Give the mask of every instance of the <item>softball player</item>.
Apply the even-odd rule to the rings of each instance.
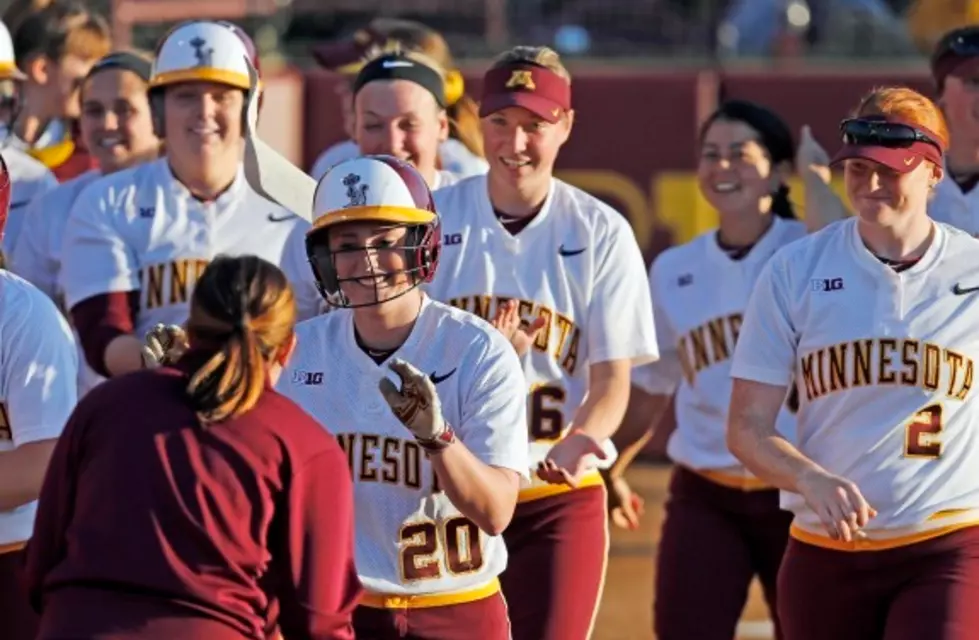
[[[23,549],[31,536],[44,474],[56,442],[76,401],[77,354],[69,327],[50,299],[24,280],[4,270],[0,270],[0,386],[0,617],[3,627],[3,638],[13,640],[34,640],[37,632],[37,618],[30,606],[22,575]],[[2,235],[10,201],[11,185],[4,161],[0,157],[0,235]]]
[[[424,178],[411,165],[388,156],[367,156],[337,164],[322,178],[317,189],[313,228],[307,236],[309,260],[321,290],[335,310],[297,325],[299,349],[277,387],[338,436],[354,476],[356,511],[356,567],[367,592],[353,617],[356,637],[377,638],[409,637],[431,640],[510,639],[510,627],[498,577],[507,565],[507,551],[501,534],[513,516],[520,478],[528,475],[525,383],[517,356],[503,336],[485,321],[430,299],[417,287],[436,273],[440,250],[440,221]]]
[[[62,184],[34,200],[25,219],[21,235],[10,259],[10,269],[36,286],[63,307],[64,297],[58,282],[61,264],[63,240],[69,212],[81,191],[98,178],[156,158],[162,143],[154,133],[146,90],[151,71],[151,60],[129,52],[113,52],[104,57],[92,67],[81,87],[82,115],[79,123],[82,140],[99,162],[100,170],[92,170]],[[79,369],[79,396],[83,395],[103,379],[85,363],[83,353]]]
[[[609,438],[621,422],[628,401],[631,367],[657,359],[653,314],[643,260],[634,234],[625,218],[601,201],[551,176],[556,156],[569,135],[574,118],[569,75],[555,52],[546,48],[519,47],[503,54],[486,74],[481,109],[483,133],[491,168],[486,176],[471,177],[436,193],[436,204],[444,219],[442,267],[428,290],[432,297],[494,321],[521,354],[529,392],[529,435],[533,480],[522,485],[516,516],[504,535],[512,559],[502,578],[516,640],[585,639],[590,633],[602,590],[608,547],[606,492],[595,463],[615,456]]]
[[[487,169],[478,121],[478,106],[466,93],[464,79],[457,69],[447,43],[440,33],[418,22],[392,18],[376,18],[365,27],[356,31],[351,37],[316,46],[311,52],[320,65],[340,76],[336,84],[338,96],[342,103],[345,130],[354,139],[354,112],[352,83],[372,50],[379,49],[389,52],[394,48],[421,53],[435,61],[436,66],[445,71],[445,86],[444,97],[449,125],[449,136],[439,144],[438,159],[440,168],[454,175],[462,177],[484,173]],[[360,151],[355,140],[346,140],[330,146],[316,160],[310,172],[313,177],[319,179],[333,164],[359,156]]]
[[[973,470],[979,462],[979,408],[971,391],[979,348],[974,319],[979,312],[979,277],[974,266],[979,240],[927,216],[929,192],[941,181],[948,134],[941,111],[925,97],[907,88],[883,88],[870,93],[842,126],[845,145],[835,159],[845,162],[845,189],[859,214],[785,247],[761,271],[746,312],[732,363],[733,388],[729,410],[728,443],[736,457],[763,480],[784,490],[784,505],[795,514],[778,581],[778,613],[787,639],[892,640],[918,638],[961,640],[975,637],[979,616],[979,480]],[[800,398],[796,445],[779,433],[775,425],[793,378]]]
[[[295,302],[285,276],[275,266],[255,256],[221,257],[208,264],[194,292],[187,327],[192,350],[172,366],[111,379],[87,395],[73,412],[51,460],[28,553],[26,573],[33,602],[41,610],[41,638],[188,638],[215,640],[275,637],[276,622],[283,638],[352,639],[351,614],[361,590],[353,564],[354,523],[351,479],[338,443],[301,409],[271,389],[295,347]]]
[[[108,175],[86,188],[74,203],[65,232],[61,276],[66,302],[90,366],[102,376],[116,375],[143,367],[141,336],[157,323],[180,324],[186,319],[193,286],[210,260],[218,254],[253,254],[279,264],[291,238],[300,238],[308,223],[255,193],[245,180],[241,161],[245,98],[250,85],[246,57],[254,58],[254,48],[240,29],[226,22],[198,21],[179,25],[162,41],[155,58],[148,96],[157,133],[166,138],[167,157]]]
[[[725,424],[730,392],[730,365],[749,295],[761,269],[778,249],[806,234],[804,223],[796,222],[785,184],[795,151],[789,128],[777,115],[760,105],[735,100],[724,104],[707,119],[701,130],[698,173],[700,192],[719,212],[720,228],[658,255],[649,276],[661,360],[633,370],[633,399],[652,423],[665,410],[676,391],[676,429],[669,438],[667,452],[675,464],[657,558],[654,620],[657,639],[689,638],[729,640],[734,637],[753,576],[759,575],[778,632],[775,601],[777,570],[787,542],[791,515],[780,509],[778,491],[750,475],[729,451],[725,442]],[[628,505],[629,492],[621,475],[646,441],[642,437],[633,444],[619,442],[623,451],[611,470],[614,490],[626,489],[618,499]],[[777,420],[779,432],[791,438],[795,417],[784,407]]]
[[[355,137],[361,153],[367,155],[390,155],[408,162],[417,168],[433,191],[458,181],[458,177],[451,172],[438,170],[439,146],[448,137],[449,125],[446,109],[444,73],[434,61],[419,53],[381,53],[370,59],[361,69],[352,83]]]
[[[4,125],[0,135],[0,142],[13,186],[10,205],[10,215],[7,221],[4,240],[0,249],[8,261],[13,250],[25,217],[25,211],[30,203],[57,185],[55,177],[44,165],[10,142],[10,130],[21,103],[20,86],[26,77],[17,67],[10,33],[5,25],[0,21],[0,121]]]
[[[949,224],[979,237],[979,163],[979,93],[974,89],[979,77],[979,27],[971,25],[952,30],[941,38],[931,55],[931,70],[939,101],[950,132],[950,145],[945,157],[944,176],[934,188],[928,207],[929,215],[933,220]],[[814,140],[810,140],[799,167],[812,166],[816,171],[802,171],[806,187],[806,220],[819,226],[848,216],[848,210],[828,186],[830,174],[828,165],[829,156]]]

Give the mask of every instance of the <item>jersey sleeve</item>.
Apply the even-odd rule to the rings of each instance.
[[[587,312],[587,343],[590,363],[627,359],[635,366],[654,361],[659,357],[654,325],[654,316],[643,257],[631,228],[622,219],[621,224],[612,224],[608,240],[597,250],[595,282]]]
[[[32,201],[25,215],[21,231],[10,257],[10,270],[35,286],[52,299],[56,299],[57,292],[58,262],[50,255],[48,234],[50,222],[43,212],[52,199],[42,196]]]
[[[452,425],[460,439],[473,454],[485,464],[517,471],[524,478],[529,480],[529,455],[527,413],[527,383],[518,357],[512,347],[500,336],[499,340],[491,339],[484,353],[469,375],[468,387],[463,396],[461,425]]]
[[[764,266],[752,291],[740,330],[732,361],[731,377],[786,387],[792,381],[798,341],[798,335],[791,316],[791,310],[788,303],[790,291],[784,264],[777,254]]]
[[[77,401],[78,355],[71,331],[67,323],[52,301],[37,291],[18,293],[17,307],[7,307],[8,312],[4,314],[0,355],[2,362],[3,385],[12,437],[15,446],[58,437]],[[5,306],[10,298],[5,295]]]
[[[655,395],[668,395],[674,392],[682,377],[682,369],[677,347],[677,336],[666,312],[664,293],[656,272],[656,264],[650,269],[649,282],[650,294],[653,309],[656,341],[660,354],[658,361],[642,365],[632,370],[632,383],[647,393]]]
[[[309,226],[300,224],[295,226],[286,243],[280,267],[292,286],[295,297],[297,309],[297,323],[320,314],[324,308],[324,301],[318,290],[312,270],[307,257],[305,245],[305,234]]]
[[[132,248],[128,244],[115,223],[113,205],[107,191],[99,188],[97,182],[83,191],[71,209],[65,232],[62,255],[61,286],[65,294],[66,305],[69,309],[84,300],[98,294],[134,291],[140,288],[138,259]]]

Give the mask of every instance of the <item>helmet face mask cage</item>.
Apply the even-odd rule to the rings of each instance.
[[[399,298],[426,282],[430,282],[434,276],[439,258],[441,234],[438,218],[427,224],[394,223],[383,227],[385,231],[403,227],[407,229],[402,242],[393,247],[380,247],[358,246],[335,251],[330,249],[330,227],[315,230],[306,236],[307,255],[320,293],[331,307],[352,308],[376,306]],[[346,254],[361,253],[367,265],[372,265],[368,253],[402,251],[407,268],[393,272],[370,272],[367,277],[382,276],[386,278],[404,273],[409,279],[410,285],[393,294],[382,297],[383,293],[376,280],[373,284],[374,295],[372,300],[355,304],[344,294],[342,288],[344,284],[350,283],[354,286],[363,286],[355,283],[361,278],[339,278],[336,264],[337,256]]]

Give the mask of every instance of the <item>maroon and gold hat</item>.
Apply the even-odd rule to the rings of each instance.
[[[482,98],[480,104],[479,116],[484,117],[508,107],[515,106],[524,108],[550,123],[557,122],[563,113],[571,108],[571,89],[568,81],[556,73],[542,66],[531,63],[518,62],[491,69],[484,76]]]

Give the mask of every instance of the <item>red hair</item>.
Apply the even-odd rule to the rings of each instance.
[[[939,142],[948,148],[950,136],[945,118],[939,107],[931,100],[922,94],[907,87],[881,87],[873,90],[862,98],[854,113],[854,117],[877,116],[889,116],[928,129],[940,138]]]

